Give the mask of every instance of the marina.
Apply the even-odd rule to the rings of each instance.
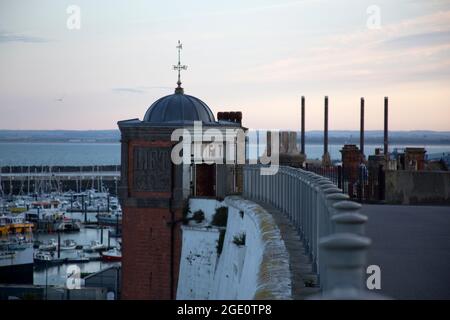
[[[0,279],[2,283],[27,284],[53,286],[65,286],[68,277],[67,270],[70,266],[77,266],[84,277],[97,272],[112,265],[120,265],[121,257],[121,209],[117,199],[104,190],[100,193],[93,188],[79,193],[70,192],[42,194],[21,195],[0,197]]]

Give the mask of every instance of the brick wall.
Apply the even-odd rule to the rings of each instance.
[[[122,299],[171,299],[170,285],[171,281],[171,228],[169,223],[171,220],[171,214],[169,209],[161,208],[143,208],[125,207],[123,217],[123,238],[122,251],[123,255],[122,266],[123,275],[122,284]],[[174,263],[173,278],[174,294],[177,286],[177,282],[179,266],[181,242],[181,235],[180,226],[178,223],[174,230]],[[175,220],[179,220],[182,215],[181,210],[178,210],[175,215]]]

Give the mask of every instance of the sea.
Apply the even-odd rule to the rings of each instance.
[[[0,142],[0,167],[9,166],[56,165],[94,166],[97,165],[120,165],[120,143],[48,143],[8,142]],[[401,149],[408,147],[424,147],[429,155],[437,155],[450,152],[450,145],[436,145],[410,144],[408,145],[390,145],[390,150]],[[306,151],[308,159],[321,159],[323,152],[323,144],[315,143],[317,144],[306,144]],[[340,151],[344,145],[341,144],[329,144],[329,150],[332,160],[340,160],[341,156]],[[256,145],[250,145],[248,154],[251,158],[255,158],[257,153],[262,154],[266,146],[261,145],[258,149]],[[374,154],[376,148],[382,148],[382,145],[376,144],[366,144],[365,149],[366,155]]]

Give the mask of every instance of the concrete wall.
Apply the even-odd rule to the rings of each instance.
[[[107,290],[107,294],[115,299],[120,299],[121,267],[119,266],[112,266],[107,268],[93,274],[89,275],[83,279],[85,287],[104,288]]]
[[[199,224],[193,221],[187,226],[182,227],[183,236],[177,299],[291,299],[291,277],[289,267],[289,258],[278,228],[271,215],[255,203],[243,199],[237,196],[232,196],[225,199],[222,203],[214,200],[200,199],[191,199],[190,203],[191,213],[200,208],[205,212],[205,221]],[[228,218],[222,252],[219,256],[217,251],[220,229],[209,224],[216,208],[221,206],[228,206]],[[246,234],[245,246],[238,246],[233,241],[234,237],[244,233]]]
[[[394,204],[450,204],[450,172],[444,171],[386,171],[386,202]]]

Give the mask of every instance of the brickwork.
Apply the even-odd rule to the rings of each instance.
[[[347,178],[349,183],[348,187],[349,194],[353,194],[353,188],[354,184],[359,178],[359,167],[361,163],[362,157],[361,153],[359,149],[356,145],[345,145],[341,151],[342,157],[342,163],[344,174]]]
[[[174,239],[173,276],[171,273],[171,214],[169,209],[159,208],[139,208],[125,207],[123,217],[123,244],[122,248],[123,256],[122,266],[123,270],[122,293],[122,299],[171,299],[170,283],[172,275],[173,277],[174,294],[176,289],[177,283],[181,242],[181,233],[179,223],[174,229]],[[181,219],[181,209],[175,215],[175,220]]]
[[[181,235],[180,224],[182,216],[182,208],[175,209],[173,218],[169,205],[174,195],[170,175],[163,177],[168,178],[163,187],[165,191],[153,192],[137,189],[136,179],[140,179],[142,174],[134,168],[135,161],[134,156],[138,154],[141,158],[137,161],[153,161],[147,157],[148,153],[136,153],[134,148],[147,148],[148,152],[152,152],[152,149],[170,148],[173,144],[170,140],[170,136],[162,137],[148,132],[149,137],[133,139],[124,139],[127,143],[122,156],[126,158],[127,167],[121,172],[126,174],[127,178],[122,181],[127,192],[121,194],[121,199],[123,210],[122,266],[122,299],[136,299],[140,300],[159,299],[170,299],[175,297],[176,293],[181,245]],[[162,164],[146,162],[143,168],[149,168],[151,164],[157,168]],[[126,137],[136,133],[132,130],[125,130],[121,132]],[[157,177],[160,172],[143,173],[146,174],[153,174]],[[172,221],[176,222],[172,231]],[[168,158],[168,165],[173,166]]]

